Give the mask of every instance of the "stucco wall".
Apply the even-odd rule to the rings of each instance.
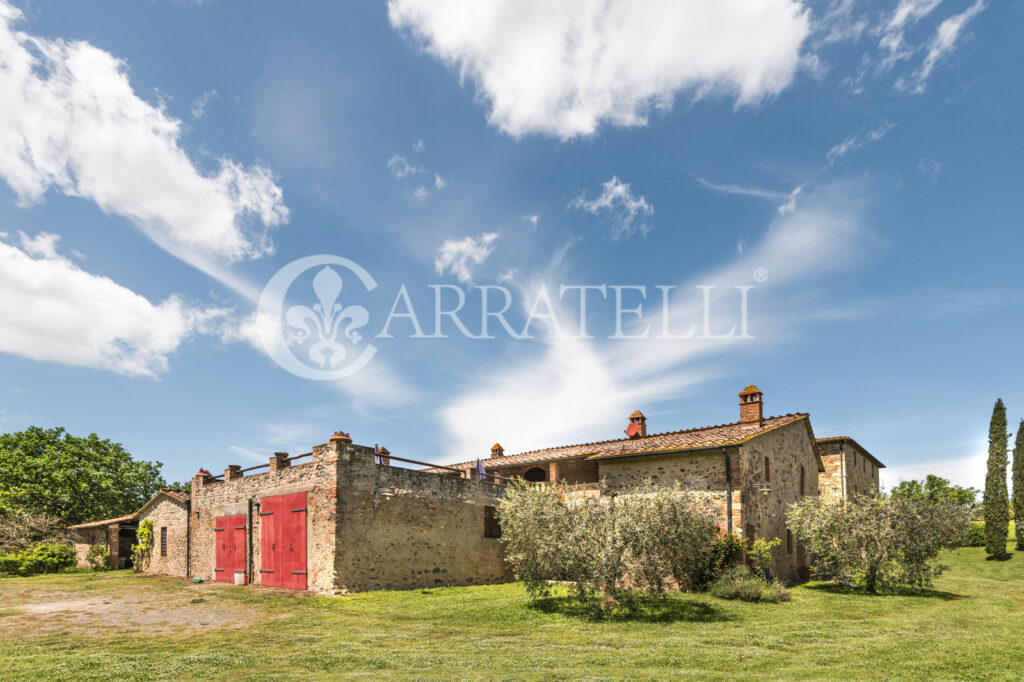
[[[740,491],[744,512],[743,530],[752,529],[755,538],[778,538],[783,542],[773,550],[772,572],[783,579],[795,579],[807,565],[806,553],[793,537],[787,544],[786,511],[789,505],[800,500],[800,469],[804,469],[804,496],[818,496],[818,463],[813,437],[805,420],[800,420],[764,434],[744,444],[740,451],[745,474]],[[769,460],[770,481],[765,481],[765,457]]]
[[[336,573],[339,590],[358,591],[378,589],[402,589],[504,582],[512,579],[511,569],[504,560],[501,540],[484,537],[484,506],[496,506],[503,488],[493,484],[412,470],[373,464],[373,450],[357,445],[343,446],[339,459]]]
[[[315,447],[312,460],[298,460],[291,466],[225,481],[204,482],[200,476],[192,480],[192,575],[213,580],[216,556],[215,533],[215,519],[222,516],[246,515],[251,550],[247,568],[250,582],[259,584],[261,563],[260,520],[256,503],[266,497],[299,492],[307,492],[307,586],[310,591],[334,592],[334,558],[337,481],[336,448],[329,444]]]
[[[156,574],[185,577],[187,566],[187,505],[162,494],[159,499],[139,517],[139,523],[147,519],[153,522],[153,544],[150,561],[147,572]],[[161,528],[167,528],[167,556],[161,556]]]

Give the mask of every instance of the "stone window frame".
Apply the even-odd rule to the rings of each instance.
[[[502,537],[502,533],[500,523],[497,516],[497,510],[495,506],[489,505],[483,505],[483,537],[489,539],[498,539]]]
[[[168,530],[167,526],[161,526],[160,531],[160,557],[167,557],[168,542],[167,540]]]

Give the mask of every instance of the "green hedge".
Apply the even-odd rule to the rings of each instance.
[[[69,545],[61,543],[38,543],[21,550],[15,551],[0,555],[0,574],[26,576],[44,573],[54,573],[76,566],[76,554],[74,548]]]

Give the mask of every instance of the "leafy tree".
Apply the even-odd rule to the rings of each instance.
[[[23,432],[0,435],[0,517],[23,512],[36,512],[60,519],[68,525],[130,514],[134,512],[165,484],[160,472],[160,462],[136,461],[121,445],[91,434],[85,438],[68,435],[63,428],[46,429],[32,426]]]
[[[1007,473],[1007,449],[1008,441],[1006,411],[1001,399],[997,399],[990,422],[989,449],[984,497],[984,513],[986,540],[986,552],[990,558],[1000,559],[1007,558],[1006,546],[1008,534],[1009,514],[1009,504],[1006,481]]]
[[[960,546],[968,526],[968,512],[964,506],[948,502],[934,502],[905,496],[885,497],[876,493],[872,495],[856,495],[846,502],[819,497],[810,497],[790,506],[786,519],[795,536],[814,555],[816,578],[828,580],[832,579],[861,584],[868,593],[904,586],[927,587],[945,568],[934,561],[942,549]]]
[[[1024,552],[1024,419],[1019,423],[1013,454],[1012,478],[1013,484],[1012,510],[1015,523],[1016,550]]]
[[[601,594],[605,608],[613,608],[621,597],[631,598],[627,585],[659,594],[670,582],[682,589],[696,589],[707,580],[717,529],[715,524],[717,516],[706,497],[674,488],[656,487],[648,483],[610,496],[605,490],[600,497],[576,494],[564,486],[536,485],[519,480],[509,485],[498,509],[507,558],[532,597],[549,595],[549,579],[571,582],[571,595],[577,602],[588,603]]]
[[[915,480],[902,481],[890,492],[893,497],[908,497],[913,499],[937,502],[948,502],[964,506],[971,511],[977,504],[977,496],[981,491],[974,488],[951,485],[949,480],[941,477],[929,474],[923,482]]]

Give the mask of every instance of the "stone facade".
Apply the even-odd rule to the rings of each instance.
[[[800,484],[803,470],[804,495],[816,496],[819,464],[809,424],[806,419],[801,419],[758,436],[741,445],[721,448],[666,454],[656,454],[600,460],[600,478],[613,490],[651,480],[657,484],[673,485],[677,483],[687,490],[710,493],[718,508],[722,529],[730,526],[725,457],[728,452],[732,494],[732,530],[739,535],[781,539],[783,544],[774,550],[772,568],[774,575],[793,580],[804,573],[807,566],[806,555],[787,534],[785,512],[788,505],[801,499]],[[768,459],[768,481],[765,476],[765,459]]]
[[[868,494],[879,489],[880,468],[885,466],[852,438],[845,437],[822,438],[816,442],[826,470],[820,476],[819,483],[821,494],[833,499],[847,499],[854,494]]]
[[[191,575],[213,579],[216,557],[216,518],[241,514],[246,520],[246,559],[249,582],[261,584],[261,500],[268,497],[301,492],[306,493],[306,578],[308,590],[330,593],[379,589],[403,589],[502,582],[512,579],[510,567],[505,563],[500,539],[484,537],[485,507],[493,507],[501,497],[502,486],[474,480],[374,463],[374,449],[338,440],[313,448],[311,460],[300,463],[283,457],[272,457],[270,471],[249,476],[230,468],[221,481],[202,474],[193,479],[192,494]]]
[[[181,577],[188,576],[189,514],[189,505],[187,499],[181,499],[161,491],[139,511],[137,517],[139,522],[149,519],[153,525],[153,544],[149,565],[147,572],[157,574]]]
[[[69,531],[69,538],[72,543],[76,553],[77,567],[82,568],[90,568],[90,564],[87,560],[87,556],[92,546],[96,544],[101,544],[107,547],[107,531],[106,527],[90,527],[86,528],[77,528]]]

